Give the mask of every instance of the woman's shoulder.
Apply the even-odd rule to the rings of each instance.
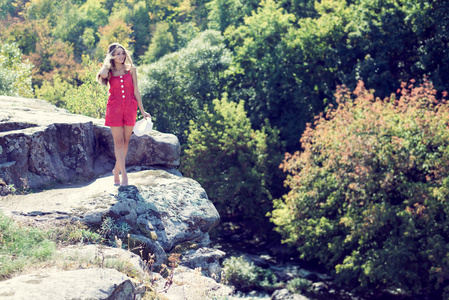
[[[126,66],[126,70],[132,72],[136,70],[136,67],[133,65],[127,64]]]

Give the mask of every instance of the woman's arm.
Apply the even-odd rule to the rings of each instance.
[[[143,117],[145,118],[150,117],[151,119],[151,115],[144,110],[140,93],[139,88],[138,90],[137,75],[136,69],[133,65],[131,68],[131,72],[134,88],[134,94],[136,99],[138,103],[138,106],[140,110]]]
[[[104,65],[103,65],[99,72],[99,74],[101,77],[106,79],[106,78],[110,79],[108,78],[110,74],[109,69],[110,68],[108,68]]]

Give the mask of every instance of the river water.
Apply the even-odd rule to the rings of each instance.
[[[249,261],[260,267],[271,270],[285,282],[296,277],[303,277],[319,285],[318,282],[325,284],[326,289],[318,292],[304,294],[309,300],[436,300],[428,297],[415,297],[387,291],[380,292],[375,295],[365,296],[355,295],[347,291],[334,288],[332,281],[332,277],[322,268],[317,264],[312,264],[299,260],[297,252],[280,243],[275,239],[274,241],[254,243],[248,243],[249,237],[244,234],[229,234],[229,232],[219,231],[211,234],[212,247],[224,251],[226,255],[225,259],[232,256],[237,257],[243,256]],[[236,300],[240,299],[253,300],[260,300],[271,299],[272,292],[267,292],[260,290],[254,290],[243,293],[238,291],[229,299]],[[217,229],[222,230],[223,226]]]

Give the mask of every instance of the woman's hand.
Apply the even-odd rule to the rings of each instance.
[[[142,111],[142,116],[146,119],[147,118],[151,118],[151,115],[148,113],[144,111],[143,113]]]
[[[105,68],[109,70],[110,68],[111,70],[111,56],[109,55],[108,54],[104,60],[103,64],[103,68]]]
[[[101,68],[99,73],[102,78],[107,78],[109,73],[109,69],[111,68],[107,67],[109,66],[103,65],[102,68]]]

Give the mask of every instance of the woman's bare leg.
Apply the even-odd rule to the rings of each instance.
[[[128,179],[126,171],[126,157],[128,150],[129,142],[132,134],[133,126],[125,126],[121,127],[111,127],[112,132],[114,140],[114,147],[116,158],[116,164],[113,170],[114,178],[114,184],[120,184],[119,173],[123,174],[122,175],[122,180],[121,185],[128,185]]]
[[[114,183],[116,184],[120,184],[120,183],[119,173],[124,171],[125,166],[125,157],[124,148],[123,127],[111,127],[110,126],[113,137],[114,143],[114,151],[116,159],[116,163],[115,167],[113,171],[114,177]]]

